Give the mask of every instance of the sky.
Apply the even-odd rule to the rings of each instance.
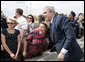
[[[56,12],[61,13],[67,14],[71,11],[73,11],[78,15],[80,13],[84,13],[84,1],[1,1],[1,9],[3,12],[7,17],[11,17],[15,16],[15,10],[18,8],[20,8],[24,10],[24,15],[26,15],[26,16],[30,14],[38,16],[39,14],[43,14],[43,8],[46,6],[53,6],[54,7]]]

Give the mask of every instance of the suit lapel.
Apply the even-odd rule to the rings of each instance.
[[[52,21],[52,32],[51,36],[53,41],[54,41],[54,33],[55,35],[54,31],[55,27],[56,15],[55,15]]]

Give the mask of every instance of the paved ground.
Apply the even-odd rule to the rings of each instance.
[[[50,50],[48,50],[44,52],[42,56],[35,57],[30,59],[26,59],[25,61],[57,61],[57,53],[55,52],[50,52]],[[84,37],[80,38],[82,39],[77,39],[77,41],[79,44],[83,51],[84,53]],[[84,56],[83,59],[80,61],[84,61]]]

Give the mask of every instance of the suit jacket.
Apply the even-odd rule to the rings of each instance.
[[[52,39],[54,42],[54,46],[52,47],[55,47],[57,53],[59,54],[62,48],[66,48],[64,49],[68,50],[68,54],[67,52],[64,59],[64,61],[75,61],[79,60],[83,57],[83,53],[81,49],[76,40],[76,36],[74,31],[70,22],[70,19],[64,16],[57,16],[55,15],[52,21],[53,21],[52,24],[51,35]]]

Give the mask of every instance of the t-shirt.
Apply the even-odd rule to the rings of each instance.
[[[17,20],[19,24],[14,28],[17,29],[21,32],[19,33],[22,34],[23,29],[27,29],[28,25],[28,23],[26,19],[22,16],[17,19]]]
[[[3,29],[1,33],[1,34],[5,35],[6,41],[6,43],[10,50],[15,54],[17,50],[18,42],[18,38],[17,37],[20,33],[20,31],[15,29],[15,33],[13,34],[8,33],[7,29]],[[5,51],[4,55],[7,57],[9,56],[10,57],[8,53]]]

